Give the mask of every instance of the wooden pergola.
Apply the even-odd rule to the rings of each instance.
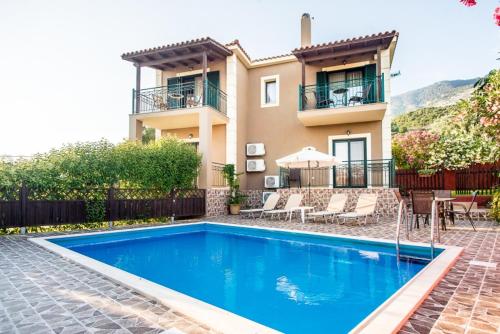
[[[302,64],[302,87],[305,86],[305,65],[333,66],[345,64],[355,59],[367,58],[378,53],[377,62],[380,62],[380,51],[389,47],[394,38],[398,36],[397,31],[391,31],[367,36],[344,40],[298,48],[292,51],[292,52]],[[378,72],[381,66],[377,66]]]
[[[141,67],[148,67],[160,70],[171,70],[180,67],[192,67],[201,65],[202,71],[202,79],[204,83],[207,78],[207,63],[218,60],[224,60],[228,56],[232,55],[232,51],[216,41],[209,37],[205,38],[199,39],[143,50],[126,53],[122,55],[122,59],[132,62],[136,68],[136,90],[138,93],[141,89]],[[136,110],[139,110],[140,102],[140,95],[136,93]]]

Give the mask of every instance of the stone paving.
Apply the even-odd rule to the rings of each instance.
[[[187,333],[214,333],[214,331],[188,317],[109,280],[101,275],[50,252],[28,241],[26,236],[0,236],[0,333]],[[464,247],[464,252],[458,262],[432,292],[399,332],[404,334],[425,333],[460,333],[481,334],[500,333],[500,230],[494,222],[480,221],[478,232],[473,232],[466,223],[460,222],[441,234],[441,243]],[[394,239],[395,224],[393,219],[382,219],[377,223],[364,226],[311,222],[304,224],[297,222],[242,219],[227,217],[210,218],[210,221],[263,226],[390,239]],[[429,227],[412,231],[411,241],[429,241]],[[471,260],[498,264],[495,268],[471,264]]]

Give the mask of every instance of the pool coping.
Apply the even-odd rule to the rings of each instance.
[[[52,239],[67,238],[99,234],[120,233],[133,231],[208,224],[253,229],[286,232],[295,234],[312,235],[362,241],[390,244],[396,244],[393,240],[315,232],[250,225],[243,225],[203,221],[203,222],[156,226],[126,229],[30,238],[30,241],[50,251],[99,273],[118,283],[122,284],[147,296],[206,325],[215,330],[224,333],[258,334],[263,333],[275,334],[281,332],[231,312],[140,277],[48,241]],[[462,252],[464,248],[453,246],[439,245],[435,246],[444,250],[438,256],[359,323],[349,333],[396,333],[452,267]],[[429,243],[411,242],[401,242],[401,245],[429,247]]]

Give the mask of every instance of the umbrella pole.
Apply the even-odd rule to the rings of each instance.
[[[308,206],[310,206],[311,205],[310,198],[311,193],[310,192],[311,189],[310,188],[311,175],[310,174],[311,170],[310,165],[310,161],[308,161]]]

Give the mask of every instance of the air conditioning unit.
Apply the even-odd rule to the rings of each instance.
[[[251,143],[246,145],[246,155],[249,156],[261,156],[265,155],[265,148],[263,143]]]
[[[276,192],[268,191],[264,191],[262,194],[262,204],[264,204],[267,199],[270,195],[275,193]]]
[[[279,188],[280,178],[278,175],[275,175],[271,176],[265,176],[265,188]]]
[[[265,171],[265,163],[263,159],[253,159],[251,160],[247,160],[247,164],[246,168],[247,172],[260,172]]]

